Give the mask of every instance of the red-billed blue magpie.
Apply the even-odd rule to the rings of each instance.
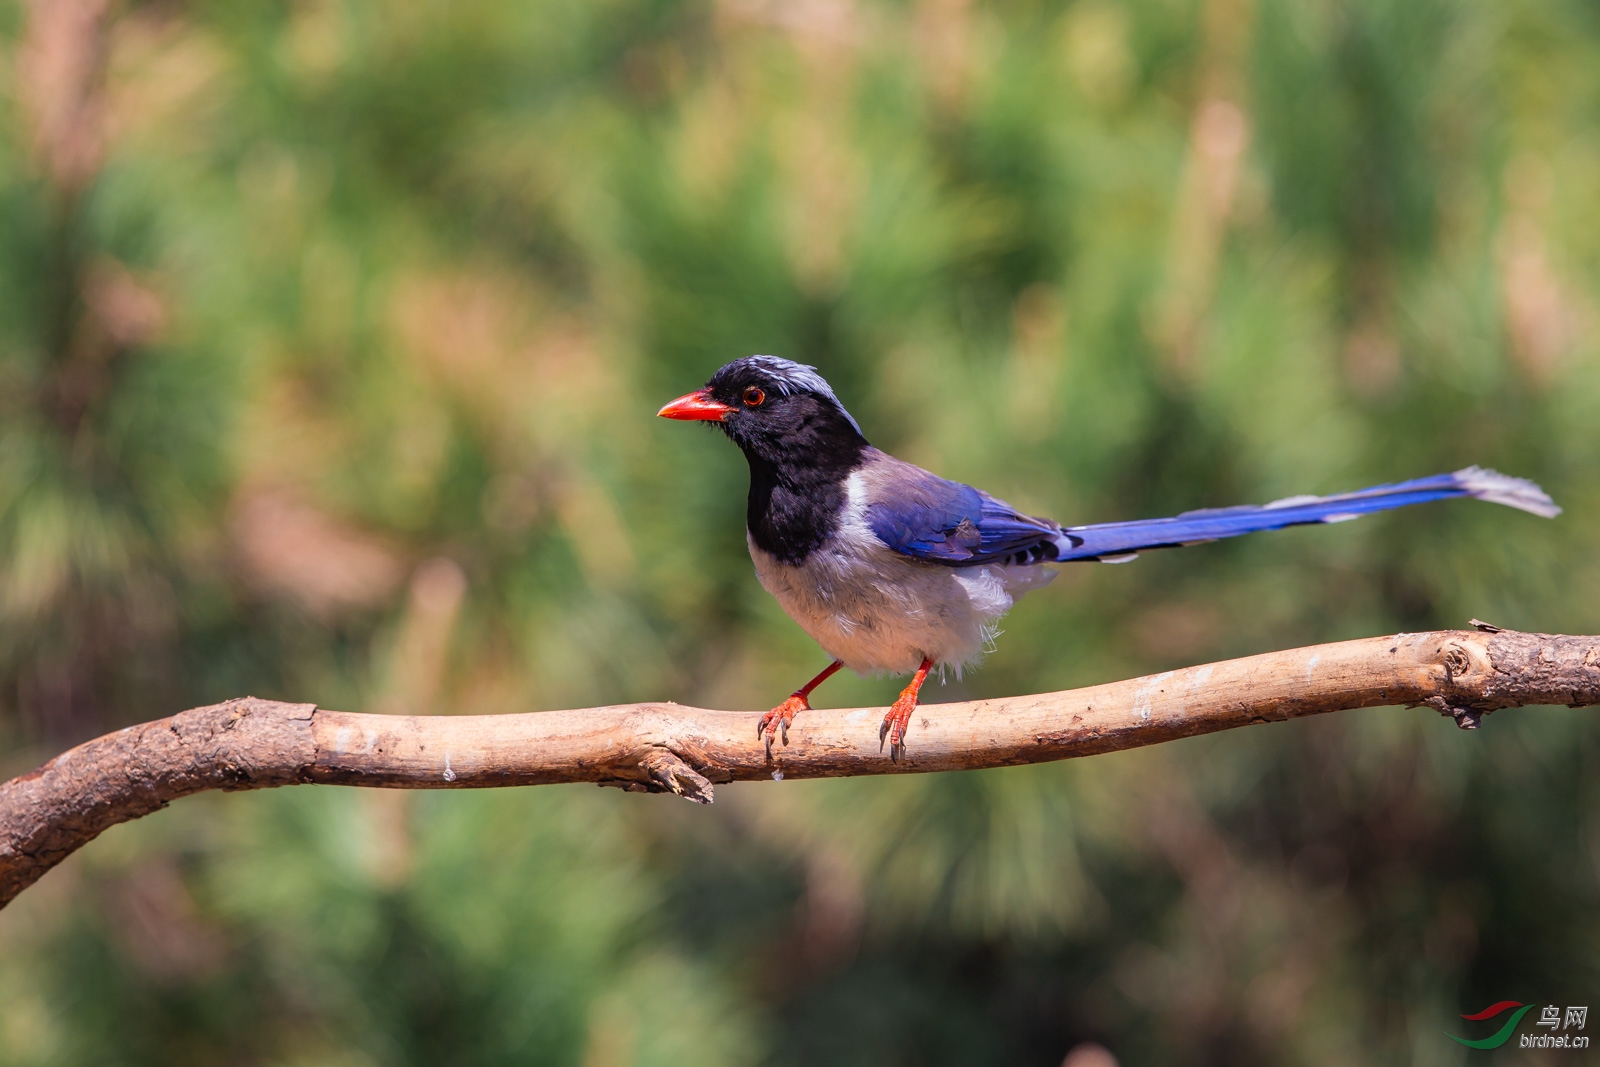
[[[769,753],[775,732],[784,734],[795,713],[809,708],[808,694],[843,665],[862,673],[914,674],[883,720],[879,735],[898,761],[921,685],[935,664],[961,668],[979,660],[1017,596],[1054,578],[1052,564],[1073,561],[1126,562],[1143,550],[1196,544],[1267,529],[1354,519],[1366,513],[1454,497],[1474,497],[1551,518],[1561,511],[1538,485],[1478,467],[1326,497],[1296,496],[1264,505],[1199,510],[1165,518],[1072,527],[1025,514],[973,487],[947,480],[872,447],[826,381],[813,368],[772,356],[754,355],[726,364],[702,388],[662,407],[660,417],[714,422],[744,452],[750,471],[746,537],[759,581],[835,661],[758,722]]]

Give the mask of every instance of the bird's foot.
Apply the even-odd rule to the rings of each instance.
[[[910,688],[900,695],[887,712],[880,727],[880,752],[886,738],[888,741],[891,760],[896,763],[905,750],[905,736],[908,730],[910,717],[918,705],[918,694]]]
[[[811,710],[806,696],[797,692],[761,717],[759,721],[757,734],[758,738],[764,738],[767,756],[771,757],[774,738],[781,732],[782,745],[788,746],[788,727],[794,716],[801,711]]]
[[[886,737],[890,741],[890,760],[897,763],[905,749],[904,740],[911,716],[918,704],[919,692],[936,660],[930,656],[925,656],[911,680],[890,708],[884,719],[880,729],[880,752]]]

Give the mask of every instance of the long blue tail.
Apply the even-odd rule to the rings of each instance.
[[[1186,512],[1175,517],[1066,528],[1058,540],[1058,561],[1126,562],[1143,550],[1196,544],[1254,532],[1302,524],[1333,523],[1358,518],[1363,514],[1456,497],[1471,497],[1516,508],[1545,517],[1554,517],[1562,511],[1536,483],[1474,466],[1450,473],[1325,497],[1305,496],[1291,497],[1260,506],[1251,505]]]

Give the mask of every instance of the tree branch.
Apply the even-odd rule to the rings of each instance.
[[[1242,726],[1353,708],[1390,705],[1431,706],[1470,730],[1490,711],[1519,705],[1600,705],[1600,638],[1515,633],[1479,624],[1479,631],[1449,631],[1381,637],[1292,649],[1064,692],[921,706],[912,720],[908,752],[893,764],[877,745],[881,709],[804,711],[770,759],[755,735],[756,713],[713,711],[662,703],[492,716],[405,717],[348,713],[248,697],[187,711],[91,740],[0,786],[0,907],[61,860],[111,826],[143,816],[191,793],[312,783],[401,788],[456,788],[589,782],[712,802],[714,782],[924,772],[1030,764],[1131,748]]]

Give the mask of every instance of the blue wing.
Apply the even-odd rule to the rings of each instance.
[[[868,470],[868,502],[864,516],[871,531],[894,551],[920,560],[958,567],[1005,561],[1032,563],[1054,558],[1062,527],[1049,520],[1022,515],[1006,503],[965,484],[945,480],[914,466],[886,459]]]

